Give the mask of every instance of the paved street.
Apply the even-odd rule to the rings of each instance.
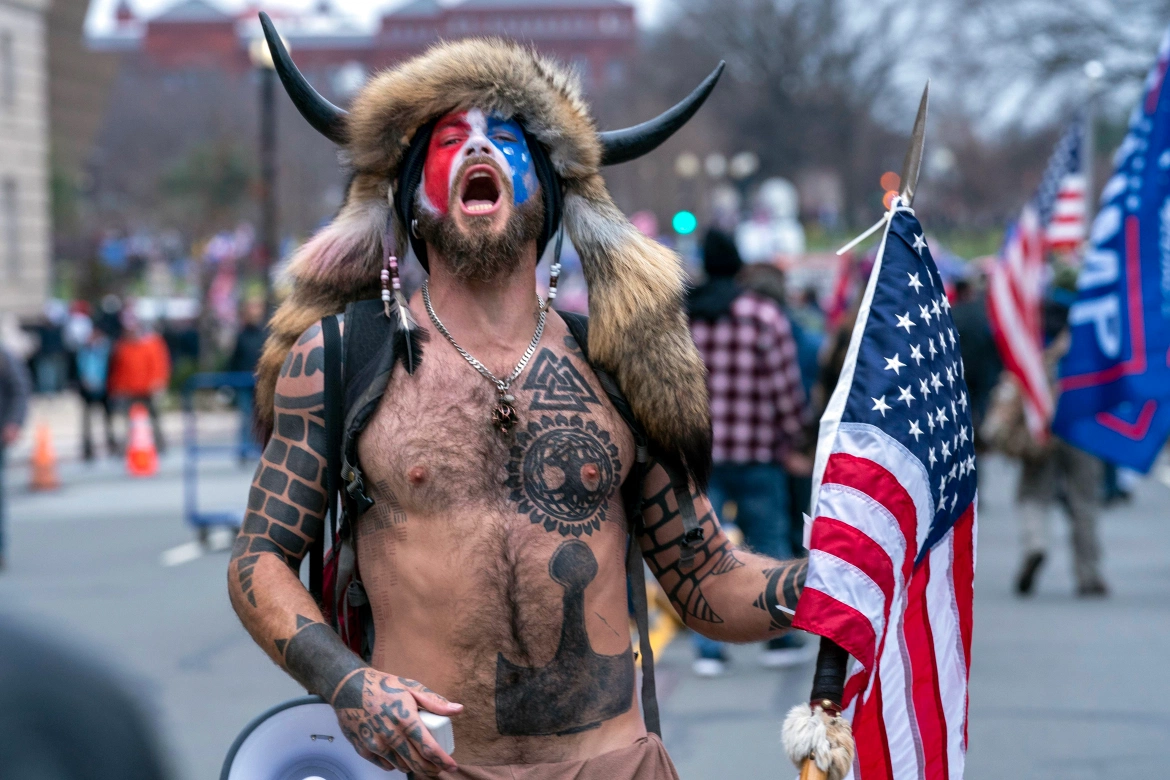
[[[1019,602],[1008,591],[1017,556],[1015,532],[1008,509],[1014,474],[1002,461],[982,464],[982,483],[968,779],[1016,778],[1069,780],[1164,776],[1169,757],[1170,670],[1163,660],[1170,650],[1170,527],[1166,522],[1170,491],[1154,478],[1142,483],[1133,504],[1109,511],[1104,521],[1105,569],[1115,593],[1109,600],[1086,602],[1073,599],[1064,523],[1054,521],[1054,553],[1034,599]],[[225,591],[226,553],[214,553],[174,566],[162,566],[160,555],[193,539],[182,519],[180,459],[174,447],[157,478],[133,481],[121,475],[120,464],[62,464],[63,489],[53,494],[26,493],[27,472],[19,464],[6,474],[11,491],[9,569],[0,574],[0,605],[101,657],[121,671],[155,715],[178,777],[187,780],[215,779],[228,744],[251,716],[274,703],[297,694],[299,690],[254,647],[230,610]],[[714,681],[690,677],[688,642],[681,636],[661,655],[660,670],[666,741],[684,780],[792,776],[778,744],[779,723],[788,708],[808,694],[812,663],[786,672],[766,672],[756,667],[754,647],[736,648],[733,673]],[[204,467],[201,499],[208,508],[242,508],[251,469],[226,459]]]

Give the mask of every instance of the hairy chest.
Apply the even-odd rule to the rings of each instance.
[[[388,489],[406,514],[431,515],[473,505],[502,516],[519,515],[545,532],[566,538],[592,535],[609,518],[620,514],[620,488],[633,462],[633,439],[584,360],[569,351],[542,347],[511,388],[518,424],[503,433],[492,424],[492,412],[497,403],[496,388],[444,345],[431,342],[421,368],[413,375],[397,371],[359,443],[359,458],[368,482]]]

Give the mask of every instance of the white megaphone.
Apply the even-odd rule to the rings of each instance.
[[[360,756],[342,733],[334,710],[318,696],[304,696],[276,705],[252,720],[239,734],[230,748],[221,771],[220,780],[390,780],[407,777],[400,772],[383,770]],[[450,754],[454,751],[453,729],[449,718],[421,710],[419,717],[443,750]]]

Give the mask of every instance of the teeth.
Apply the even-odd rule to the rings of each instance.
[[[481,178],[492,178],[490,174],[484,171],[478,171],[472,173],[469,178],[469,181]]]
[[[496,204],[485,204],[481,205],[477,204],[477,205],[466,206],[466,211],[473,213],[477,213],[490,211],[494,206]]]

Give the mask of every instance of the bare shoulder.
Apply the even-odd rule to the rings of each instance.
[[[308,409],[315,405],[323,405],[324,380],[324,336],[321,322],[317,322],[305,330],[294,343],[282,366],[276,383],[274,403],[277,413],[283,410]],[[344,333],[344,316],[338,315],[340,330]]]

